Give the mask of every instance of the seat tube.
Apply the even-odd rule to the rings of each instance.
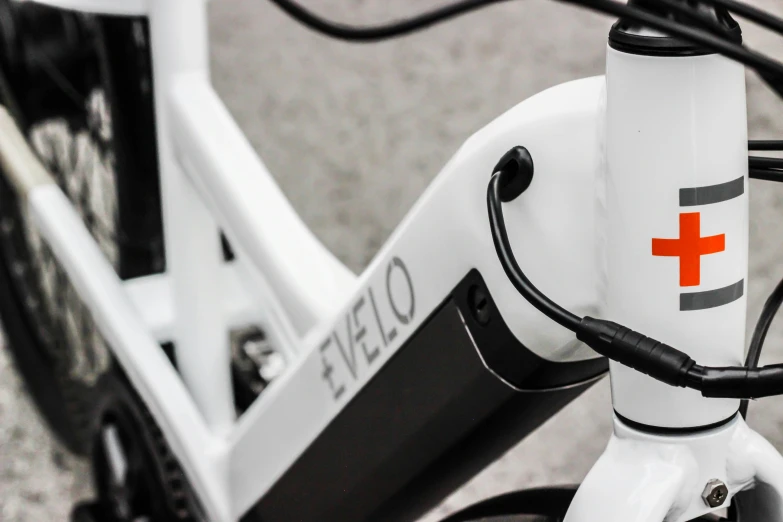
[[[221,308],[222,290],[219,272],[223,260],[218,226],[185,172],[192,160],[176,150],[170,123],[170,99],[174,79],[183,76],[209,78],[206,0],[155,0],[149,3],[150,26],[155,84],[156,123],[158,142],[167,272],[171,282],[175,321],[173,331],[177,367],[197,406],[214,432],[222,434],[230,430],[235,419],[231,377],[231,354],[226,324]]]
[[[613,43],[610,37],[607,59],[607,98],[605,154],[606,166],[606,317],[684,351],[700,364],[714,366],[741,365],[744,353],[748,254],[748,175],[746,107],[744,67],[721,56],[693,51],[686,53],[648,53]],[[611,378],[613,405],[620,418],[654,428],[694,429],[718,424],[735,416],[739,406],[738,399],[704,399],[698,391],[669,386],[612,361]]]

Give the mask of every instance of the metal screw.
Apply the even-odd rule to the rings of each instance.
[[[489,298],[484,289],[476,285],[474,285],[469,289],[468,296],[471,314],[476,321],[482,326],[489,323],[491,316],[491,308]]]
[[[711,479],[706,485],[703,491],[702,496],[703,500],[709,507],[714,508],[721,506],[724,503],[728,496],[728,488],[723,482],[717,479]]]

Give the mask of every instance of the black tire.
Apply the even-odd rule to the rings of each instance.
[[[157,522],[200,522],[205,520],[204,514],[187,478],[169,447],[161,430],[124,374],[118,369],[113,372],[113,378],[108,380],[99,404],[100,413],[99,428],[94,435],[91,459],[97,498],[90,506],[94,513],[102,513],[101,522],[133,520],[145,520]],[[120,486],[113,480],[112,461],[104,437],[109,426],[113,429],[119,449],[126,464],[124,476]]]
[[[458,511],[441,522],[562,522],[569,506],[576,492],[577,486],[564,486],[562,487],[540,488],[512,492],[487,499]]]
[[[0,102],[7,107],[31,141],[39,125],[57,121],[65,133],[91,140],[107,164],[104,171],[115,188],[109,195],[117,206],[109,208],[112,226],[108,234],[96,217],[90,183],[82,181],[78,192],[69,188],[77,167],[75,147],[68,160],[53,162],[52,157],[41,157],[85,218],[86,225],[112,261],[122,279],[163,271],[164,267],[152,84],[147,23],[143,18],[89,16],[29,3],[15,4],[6,0],[0,0]],[[99,421],[102,391],[114,378],[112,357],[83,304],[74,298],[75,294],[61,270],[40,260],[47,247],[35,245],[17,196],[0,175],[0,315],[7,337],[6,345],[40,412],[56,435],[75,453],[88,454]],[[60,55],[45,65],[69,68],[47,76],[28,63],[20,61],[18,50],[37,37],[55,39],[40,48],[57,49]],[[97,91],[102,96],[110,122],[97,130],[91,126],[89,105]],[[82,106],[60,95],[64,77],[84,97]],[[68,57],[66,44],[56,41],[59,34],[71,39],[75,33],[86,42]],[[79,364],[90,370],[79,373],[74,368]],[[74,137],[70,147],[81,146]],[[95,133],[107,132],[109,139]]]
[[[73,509],[70,516],[70,522],[107,522],[111,519],[106,510],[101,508],[99,505],[92,503],[78,503]]]
[[[571,486],[538,488],[511,492],[487,499],[456,512],[440,522],[562,522],[577,490],[577,486]],[[710,515],[706,515],[690,522],[720,522],[726,520]]]

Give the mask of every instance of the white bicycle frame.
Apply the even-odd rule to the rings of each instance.
[[[150,22],[167,273],[121,282],[68,201],[35,160],[7,114],[0,117],[0,156],[18,191],[24,195],[37,226],[70,277],[123,368],[155,418],[192,483],[211,521],[235,521],[265,495],[315,440],[441,305],[467,273],[477,269],[513,336],[539,358],[556,363],[591,361],[597,355],[523,301],[510,284],[496,257],[488,227],[484,194],[493,165],[512,146],[524,145],[534,157],[536,175],[530,189],[505,209],[510,238],[522,266],[539,288],[576,314],[606,315],[686,350],[702,364],[740,364],[744,340],[745,297],[734,281],[747,279],[747,159],[743,67],[716,56],[688,58],[675,63],[608,50],[608,74],[554,87],[518,105],[470,138],[435,180],[367,268],[357,277],[336,260],[302,223],[213,90],[209,81],[205,0],[41,0],[55,6],[98,13],[148,16]],[[714,510],[701,498],[706,482],[717,479],[727,485],[729,499],[743,491],[742,514],[764,522],[783,522],[783,458],[736,414],[738,401],[704,399],[693,391],[671,388],[629,369],[612,365],[613,400],[617,414],[613,439],[579,491],[567,517],[568,522],[681,522]],[[650,255],[649,239],[676,237],[683,189],[708,189],[738,178],[742,190],[718,205],[696,198],[705,231],[727,236],[724,253],[703,259],[702,297],[681,298],[677,284],[677,262]],[[287,360],[287,367],[240,419],[235,419],[231,383],[228,329],[259,323]],[[684,312],[682,301],[701,302],[727,283],[735,284],[729,301]],[[218,232],[223,230],[236,253],[236,261],[224,262]],[[178,373],[160,349],[160,342],[175,340]],[[670,432],[645,430],[644,426],[666,427]],[[660,154],[650,155],[651,143],[659,144]],[[486,368],[506,378],[486,360]]]

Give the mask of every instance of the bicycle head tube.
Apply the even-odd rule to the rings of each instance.
[[[618,23],[613,29],[607,51],[605,145],[605,191],[603,215],[606,234],[606,317],[678,348],[700,363],[714,366],[741,365],[744,351],[748,257],[748,179],[746,100],[743,66],[719,55],[670,41],[668,46],[645,46],[645,39],[655,42],[655,34],[634,34],[633,28]],[[655,429],[695,429],[722,423],[736,414],[740,401],[732,399],[706,399],[698,391],[666,385],[621,364],[610,363],[614,410],[624,419]]]

